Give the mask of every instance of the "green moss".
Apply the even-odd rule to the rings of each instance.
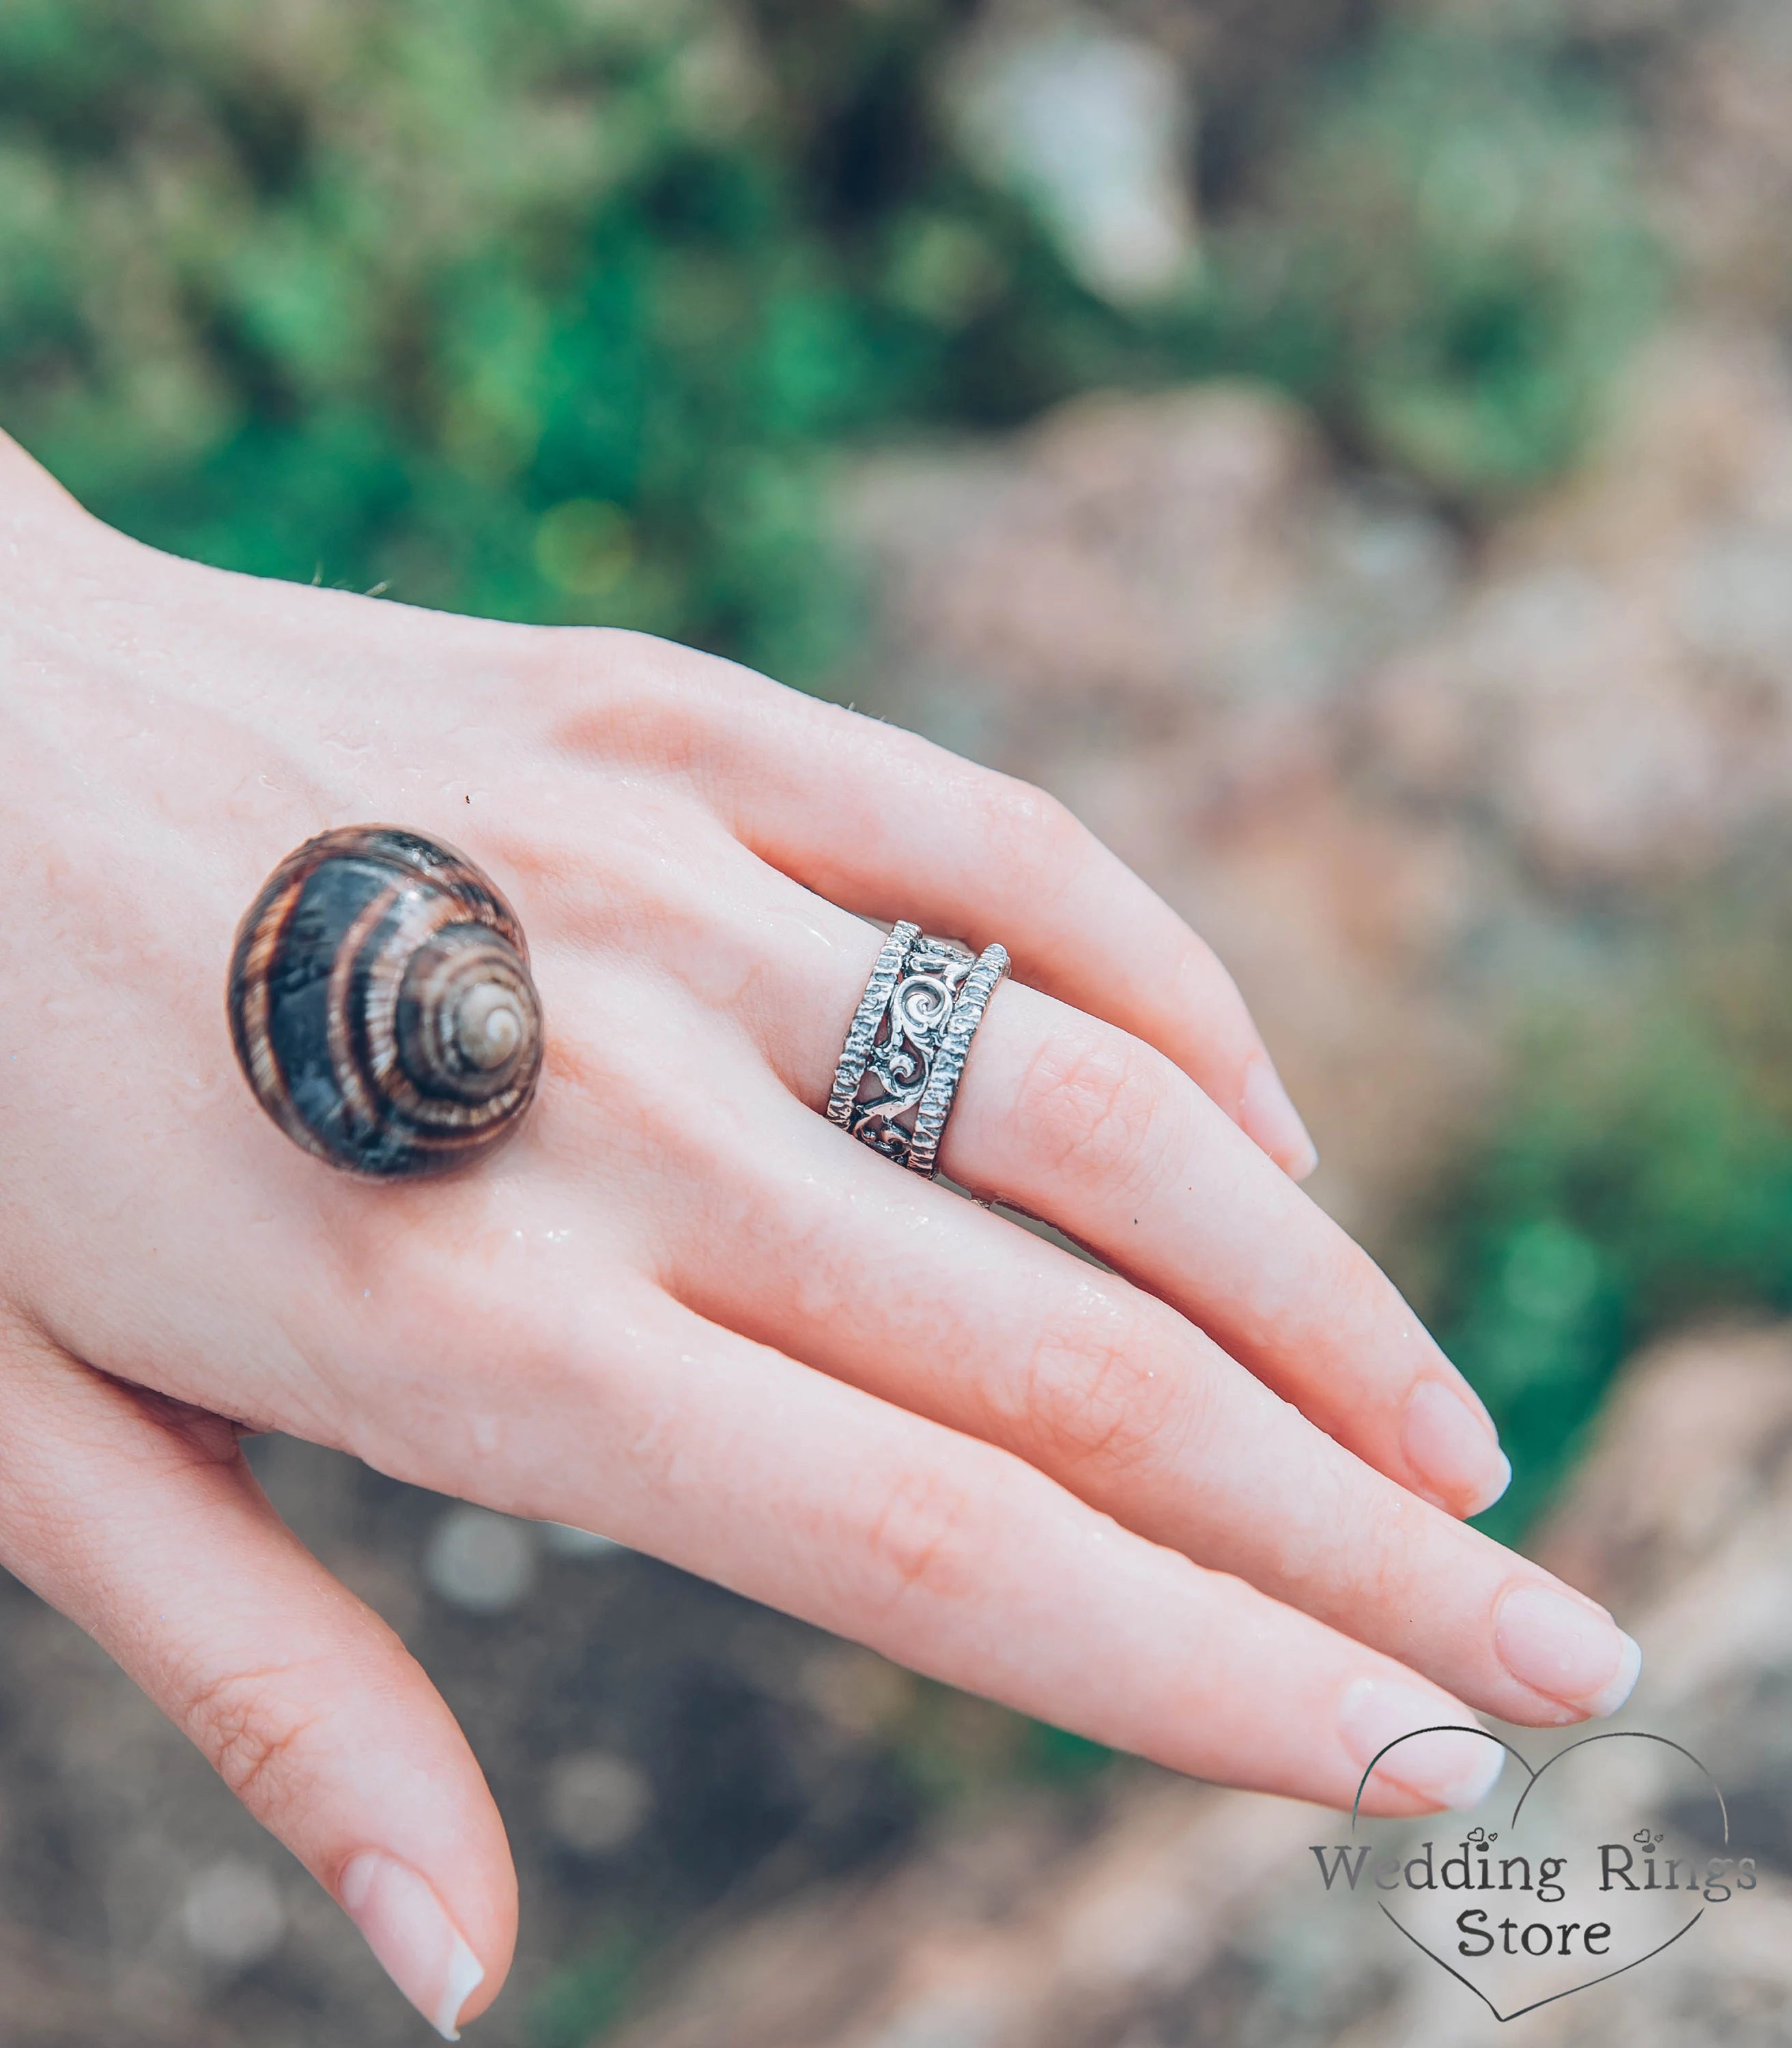
[[[1792,1305],[1792,1129],[1775,1100],[1774,1085],[1709,1018],[1660,1010],[1635,1022],[1569,1022],[1538,1035],[1518,1065],[1519,1081],[1484,1141],[1433,1195],[1413,1232],[1433,1274],[1426,1294],[1439,1337],[1489,1403],[1515,1464],[1513,1486],[1483,1523],[1506,1541],[1522,1533],[1569,1470],[1612,1374],[1640,1343],[1701,1317],[1780,1312]]]
[[[645,1956],[643,1945],[633,1934],[618,1930],[601,1941],[578,1961],[560,1969],[549,1976],[531,2001],[526,2023],[526,2036],[533,2048],[585,2048],[612,2030],[627,2015],[638,1993]]]
[[[1277,178],[1275,222],[1264,239],[1275,273],[1255,286],[1266,320],[1305,326],[1313,394],[1368,457],[1464,502],[1495,503],[1557,473],[1581,452],[1616,372],[1655,316],[1662,285],[1662,261],[1643,216],[1638,154],[1623,105],[1611,87],[1569,63],[1558,49],[1484,16],[1473,25],[1390,30],[1342,65],[1317,95]],[[1247,304],[1253,295],[1248,267],[1239,283]],[[1266,255],[1250,251],[1259,281]]]

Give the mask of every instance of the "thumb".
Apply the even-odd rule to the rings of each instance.
[[[0,1360],[0,1562],[87,1630],[195,1743],[250,1812],[291,1849],[349,1914],[399,1989],[445,2038],[491,2003],[510,1965],[518,1915],[514,1875],[502,1823],[465,1737],[429,1679],[386,1624],[329,1575],[281,1523],[250,1472],[230,1425],[107,1379],[39,1340],[7,1339]]]

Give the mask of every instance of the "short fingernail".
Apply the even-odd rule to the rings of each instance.
[[[1406,1457],[1431,1491],[1438,1497],[1468,1514],[1481,1512],[1502,1495],[1511,1480],[1511,1468],[1484,1410],[1444,1380],[1422,1379],[1408,1398],[1402,1428],[1402,1445]]]
[[[1543,1585],[1522,1585],[1507,1592],[1495,1616],[1495,1643],[1499,1658],[1514,1678],[1542,1693],[1592,1716],[1609,1715],[1623,1705],[1635,1685],[1642,1663],[1639,1647],[1600,1610]]]
[[[1363,1678],[1353,1682],[1343,1697],[1340,1725],[1344,1746],[1365,1771],[1389,1744],[1397,1744],[1376,1764],[1375,1780],[1391,1779],[1419,1798],[1444,1807],[1468,1811],[1480,1803],[1498,1778],[1505,1759],[1503,1747],[1451,1704],[1396,1681]]]
[[[411,1868],[382,1853],[369,1851],[354,1858],[342,1872],[338,1889],[339,1899],[398,1989],[446,2040],[459,2040],[457,2022],[467,2000],[484,1979],[484,1969],[439,1902],[432,1887]]]
[[[1306,1179],[1317,1166],[1317,1151],[1303,1121],[1267,1057],[1259,1053],[1252,1057],[1247,1071],[1240,1099],[1239,1121],[1246,1133],[1296,1181]]]

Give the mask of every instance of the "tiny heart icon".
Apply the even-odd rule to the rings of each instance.
[[[1535,1767],[1493,1735],[1512,1763],[1470,1825],[1462,1817],[1434,1817],[1421,1822],[1367,1822],[1352,1814],[1348,1840],[1311,1846],[1326,1895],[1359,1910],[1375,1910],[1390,1941],[1409,1942],[1505,2022],[1635,1969],[1696,1932],[1708,1912],[1732,1909],[1757,1883],[1752,1858],[1711,1852],[1712,1841],[1729,1848],[1729,1818],[1721,1792],[1706,1767],[1678,1744],[1643,1731],[1621,1729],[1578,1739]],[[1709,1815],[1697,1842],[1685,1833],[1688,1814]],[[1397,1741],[1371,1763],[1362,1785],[1395,1748]]]

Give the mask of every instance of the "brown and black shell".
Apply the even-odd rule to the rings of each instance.
[[[227,1007],[237,1056],[260,1104],[294,1142],[335,1166],[377,1177],[425,1175],[456,1169],[502,1142],[515,1128],[537,1084],[542,1050],[541,1014],[520,923],[495,884],[461,852],[414,832],[385,825],[334,829],[308,841],[278,864],[238,930],[228,976]]]

